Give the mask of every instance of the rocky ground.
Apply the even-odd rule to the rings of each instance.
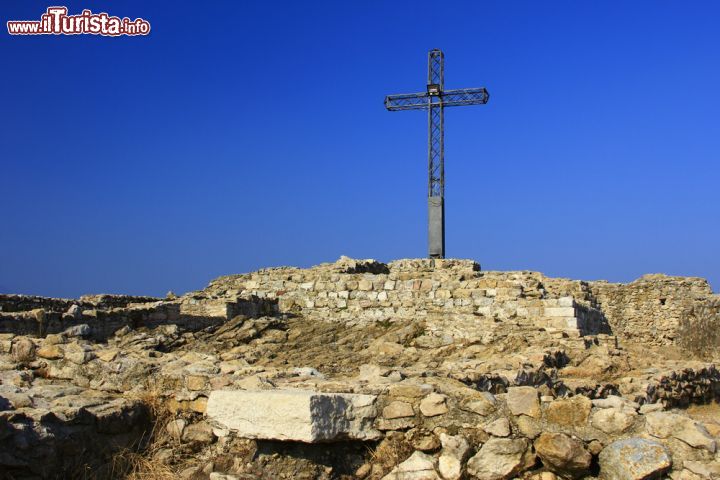
[[[217,282],[207,290],[180,298],[131,300],[111,305],[64,301],[59,323],[68,328],[29,334],[26,327],[0,334],[0,478],[37,478],[370,479],[403,480],[476,478],[486,480],[525,478],[685,479],[720,478],[720,417],[716,403],[720,398],[720,373],[713,365],[718,353],[692,354],[679,344],[650,345],[609,333],[592,334],[549,328],[507,318],[477,316],[483,330],[471,336],[430,335],[428,314],[359,322],[341,321],[331,314],[322,319],[308,311],[259,309],[214,321],[188,323],[165,316],[161,321],[126,322],[110,334],[100,336],[94,322],[105,314],[137,319],[136,311],[217,295]],[[16,298],[7,300],[4,326],[30,317],[50,326],[53,306],[8,312],[11,304],[37,308],[38,299]],[[370,280],[394,273],[381,270],[352,272]],[[429,312],[448,322],[449,312]]]

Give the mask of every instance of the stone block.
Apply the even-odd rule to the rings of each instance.
[[[533,418],[539,418],[541,413],[537,390],[534,387],[526,386],[520,387],[509,387],[506,401],[509,408],[513,415],[526,415]]]
[[[712,453],[716,452],[716,442],[708,432],[704,426],[690,418],[678,414],[659,411],[650,413],[646,417],[646,427],[649,434],[655,437],[664,439],[673,437],[686,443],[692,447],[705,449]]]
[[[558,301],[558,306],[563,307],[574,307],[574,298],[569,296],[565,297],[561,297],[557,299]]]
[[[575,307],[546,307],[544,310],[544,315],[548,317],[575,317]]]
[[[297,390],[247,391],[234,391],[221,390],[211,392],[208,402],[206,413],[209,420],[217,426],[233,431],[240,438],[299,441],[313,443],[346,439],[371,440],[378,439],[381,434],[372,427],[376,412],[375,403],[376,397],[372,395],[333,393],[325,393]]]
[[[642,480],[659,477],[670,469],[672,462],[669,452],[663,445],[657,442],[640,438],[629,438],[616,441],[604,448],[599,455],[600,477],[606,480]]]
[[[549,404],[545,414],[548,422],[564,426],[581,427],[587,424],[592,408],[592,403],[587,397],[580,395],[564,399],[558,399],[553,401]]]

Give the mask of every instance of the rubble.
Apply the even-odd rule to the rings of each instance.
[[[148,463],[172,478],[465,479],[645,479],[666,475],[676,479],[718,478],[720,421],[715,404],[720,398],[720,374],[715,365],[720,353],[703,342],[703,356],[688,356],[685,312],[705,311],[718,300],[703,279],[651,275],[625,285],[551,278],[535,272],[483,272],[473,261],[416,259],[390,262],[346,259],[308,269],[282,267],[215,279],[205,290],[161,298],[102,295],[70,300],[0,294],[0,470],[16,478],[75,478],[81,469],[100,478],[119,478]],[[148,460],[122,463],[129,455]]]

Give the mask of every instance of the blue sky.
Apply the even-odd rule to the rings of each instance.
[[[552,276],[629,281],[651,272],[707,277],[717,292],[720,281],[720,188],[720,51],[719,6],[716,2],[354,1],[113,2],[65,1],[72,15],[84,9],[151,21],[149,37],[17,36],[0,33],[2,116],[0,123],[0,206],[0,292],[72,297],[87,293],[161,294],[201,288],[216,276],[278,265],[309,266],[345,255],[386,260],[426,255],[426,115],[422,112],[386,112],[384,95],[424,90],[427,50],[441,47],[446,55],[446,88],[487,86],[491,101],[485,106],[449,109],[446,114],[447,256],[477,259],[486,270],[538,270]],[[38,19],[49,4],[30,0],[5,0],[0,7],[3,26],[7,20]]]

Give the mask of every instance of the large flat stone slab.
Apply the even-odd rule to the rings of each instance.
[[[347,439],[372,440],[380,438],[381,434],[371,426],[376,415],[375,396],[370,395],[339,393],[327,393],[298,390],[266,390],[262,391],[218,390],[210,393],[207,406],[206,414],[211,423],[231,431],[240,438],[297,441],[312,443]]]

